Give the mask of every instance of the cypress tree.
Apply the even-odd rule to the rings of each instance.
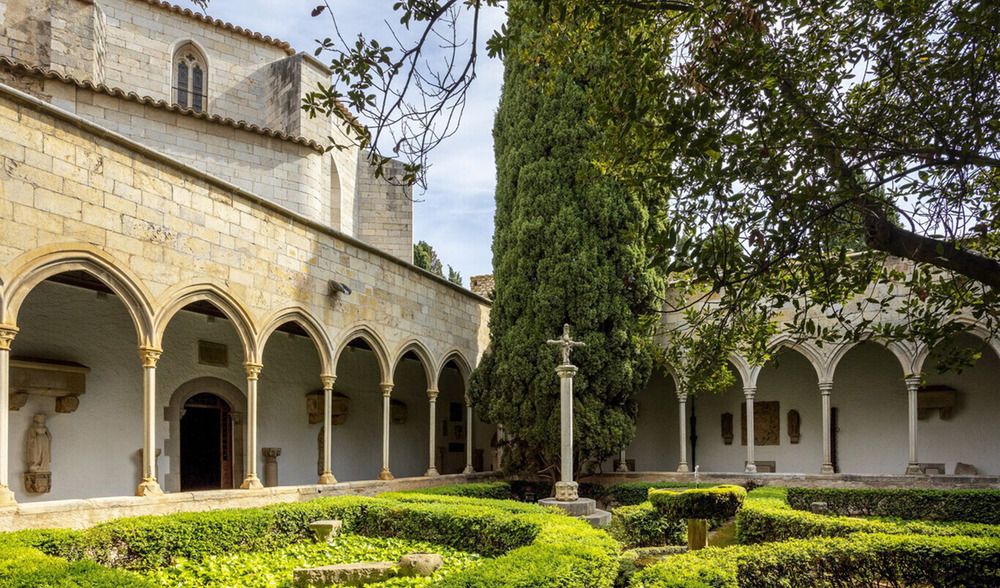
[[[504,86],[494,128],[497,175],[495,230],[493,253],[496,293],[490,318],[491,347],[473,376],[470,392],[484,419],[501,425],[508,444],[503,452],[507,471],[557,473],[559,444],[559,382],[554,370],[559,352],[544,341],[558,337],[565,322],[573,327],[573,337],[587,345],[572,352],[572,362],[580,368],[575,380],[575,442],[577,468],[603,461],[625,447],[634,436],[635,398],[651,374],[652,357],[646,320],[655,315],[664,280],[649,267],[645,239],[652,216],[647,201],[598,173],[587,154],[594,134],[587,124],[588,104],[583,85],[569,74],[542,70],[543,65],[522,63],[506,53]]]

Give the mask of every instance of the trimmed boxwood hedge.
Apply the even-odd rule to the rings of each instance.
[[[818,488],[789,488],[787,496],[790,505],[797,510],[809,510],[812,502],[825,502],[830,513],[851,516],[860,515],[894,517],[908,519],[958,521],[1000,525],[1000,490],[988,490],[880,489]]]
[[[764,545],[706,549],[675,556],[635,574],[630,581],[631,588],[733,588],[749,586],[767,588],[889,585],[982,588],[1000,585],[1000,541],[988,538],[903,536],[879,534],[863,534],[845,538],[825,538],[779,542]]]
[[[650,488],[665,489],[676,489],[681,490],[696,487],[689,483],[667,482],[624,482],[609,485],[587,484],[580,484],[580,494],[594,499],[610,506],[623,506],[640,504],[648,500],[648,493]]]
[[[962,522],[912,521],[855,518],[836,515],[824,515],[792,509],[784,498],[784,489],[767,488],[752,491],[737,516],[737,538],[742,545],[799,538],[826,537],[841,537],[858,533],[915,534],[930,536],[963,536],[1000,538],[1000,526]]]
[[[623,506],[613,509],[611,523],[608,530],[614,538],[629,548],[671,545],[683,545],[686,541],[686,526],[683,521],[665,517],[648,501],[637,505]]]
[[[742,486],[728,485],[721,485],[709,488],[696,488],[679,491],[652,488],[648,491],[649,499],[655,508],[664,516],[672,520],[691,519],[727,519],[733,517],[741,507],[747,495],[746,491]]]
[[[48,585],[117,586],[144,585],[125,570],[143,571],[169,565],[180,557],[196,560],[224,553],[272,550],[312,536],[307,524],[315,519],[342,519],[345,532],[425,541],[494,557],[457,576],[451,586],[589,586],[611,588],[617,574],[618,543],[602,531],[591,528],[587,523],[534,505],[502,500],[476,499],[457,496],[396,493],[372,498],[344,496],[267,507],[120,519],[82,531],[31,531],[0,535],[0,570],[9,569],[12,575],[1,575],[0,587]],[[35,566],[12,564],[21,561],[37,561]],[[45,582],[25,579],[45,577]]]
[[[513,495],[510,483],[503,481],[496,482],[471,483],[451,485],[412,490],[401,491],[400,494],[409,494],[416,493],[428,495],[439,495],[508,500],[513,499]]]

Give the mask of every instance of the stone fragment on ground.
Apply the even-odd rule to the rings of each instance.
[[[309,526],[316,538],[317,542],[330,542],[334,537],[338,536],[342,527],[342,521],[338,520],[320,520],[311,522]]]
[[[428,553],[412,553],[402,556],[398,562],[371,562],[342,564],[312,568],[298,568],[293,571],[293,585],[298,588],[324,587],[337,585],[360,586],[383,581],[396,577],[431,576],[444,565],[443,558],[440,554]]]

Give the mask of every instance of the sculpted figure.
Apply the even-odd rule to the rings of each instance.
[[[46,416],[43,414],[36,414],[33,418],[33,423],[28,433],[27,446],[28,462],[27,464],[29,472],[50,472],[51,448],[51,434],[47,428],[45,422]]]

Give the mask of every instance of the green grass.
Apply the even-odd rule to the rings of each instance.
[[[396,561],[406,553],[423,552],[437,553],[443,556],[444,566],[432,576],[396,578],[369,586],[388,587],[426,586],[444,580],[449,574],[476,566],[482,559],[479,555],[421,542],[390,538],[378,538],[355,535],[345,535],[335,538],[329,543],[297,543],[275,551],[208,556],[199,561],[180,558],[171,566],[149,572],[147,577],[156,585],[167,587],[221,587],[239,586],[249,588],[291,588],[294,568],[365,562]]]

